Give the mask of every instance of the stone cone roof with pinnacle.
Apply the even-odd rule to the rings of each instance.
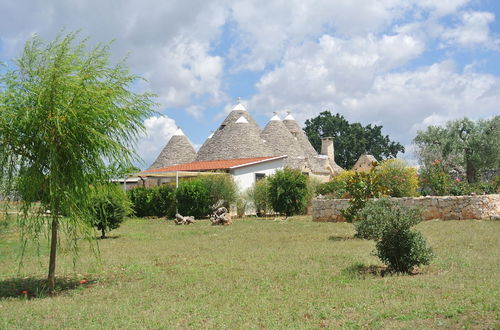
[[[283,121],[283,123],[289,131],[296,139],[305,155],[310,158],[319,155],[311,144],[304,131],[300,127],[297,123],[292,115],[288,114]]]
[[[257,124],[254,125],[255,121],[249,117],[243,115],[238,118],[235,118],[233,122],[228,122],[227,117],[224,122],[229,123],[221,126],[208,141],[207,140],[197,154],[196,161],[201,161],[227,159],[250,158],[254,157],[273,156],[273,154],[260,137],[260,130]],[[248,117],[252,120],[247,119]]]
[[[196,159],[196,152],[192,145],[184,134],[180,128],[170,139],[157,158],[149,168],[150,169],[155,169],[175,165],[192,162]]]
[[[242,117],[247,120],[247,125],[246,130],[259,134],[260,134],[261,129],[242,104],[238,103],[231,111],[219,127],[204,143],[199,150],[196,157],[196,161],[201,161],[223,159],[246,158],[248,156],[242,157],[235,157],[225,158],[221,155],[227,153],[219,149],[221,145],[220,140],[227,141],[226,128],[237,121]],[[271,154],[266,146],[260,147],[264,143],[258,143],[256,149],[267,153],[259,156],[267,156]],[[240,140],[244,139],[244,133],[242,132],[242,137],[238,139]],[[256,157],[253,152],[252,155],[248,157]],[[242,152],[238,152],[240,155]]]
[[[305,155],[297,140],[293,136],[277,115],[274,115],[262,131],[260,136],[265,142],[265,143],[271,150],[275,156],[285,155],[289,156],[284,163],[290,167],[297,167],[301,163],[305,163]]]

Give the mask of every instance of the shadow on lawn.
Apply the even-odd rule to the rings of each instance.
[[[87,287],[96,281],[71,278],[56,278],[56,285],[55,292],[51,294],[49,292],[46,279],[43,279],[31,277],[25,278],[14,278],[0,281],[0,300],[8,298],[20,298],[29,299],[44,298],[59,294],[66,291]]]
[[[328,239],[332,241],[343,241],[352,240],[356,240],[359,239],[352,236],[340,236],[330,235]]]

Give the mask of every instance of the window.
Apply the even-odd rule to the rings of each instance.
[[[255,173],[255,181],[258,181],[264,178],[265,178],[265,174],[263,173]]]

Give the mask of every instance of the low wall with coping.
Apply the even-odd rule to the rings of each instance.
[[[417,197],[391,198],[391,200],[399,202],[404,205],[410,207],[418,207],[422,209],[422,214],[423,220],[439,219],[446,220],[481,219],[500,219],[500,194],[493,194],[489,195],[451,196],[433,196]],[[340,222],[345,220],[340,211],[348,207],[348,199],[329,199],[320,197],[313,200],[312,207],[312,215],[313,221],[326,222]]]

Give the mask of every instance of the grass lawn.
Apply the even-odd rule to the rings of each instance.
[[[438,255],[430,267],[423,267],[421,275],[383,276],[363,272],[368,266],[381,264],[371,253],[375,243],[352,238],[353,226],[345,223],[314,223],[307,217],[295,217],[285,221],[239,219],[231,226],[210,226],[207,220],[188,226],[175,226],[172,222],[156,219],[130,219],[111,234],[112,238],[100,241],[100,262],[84,244],[77,266],[73,268],[71,256],[60,254],[57,269],[60,281],[60,293],[51,297],[36,292],[36,284],[45,277],[48,262],[47,251],[43,248],[39,259],[34,249],[28,249],[21,273],[17,272],[16,255],[19,245],[14,227],[3,226],[0,230],[0,328],[317,328],[360,327],[409,328],[450,327],[499,328],[500,274],[500,221],[428,221],[417,226]],[[79,284],[82,279],[88,280],[87,284]]]

